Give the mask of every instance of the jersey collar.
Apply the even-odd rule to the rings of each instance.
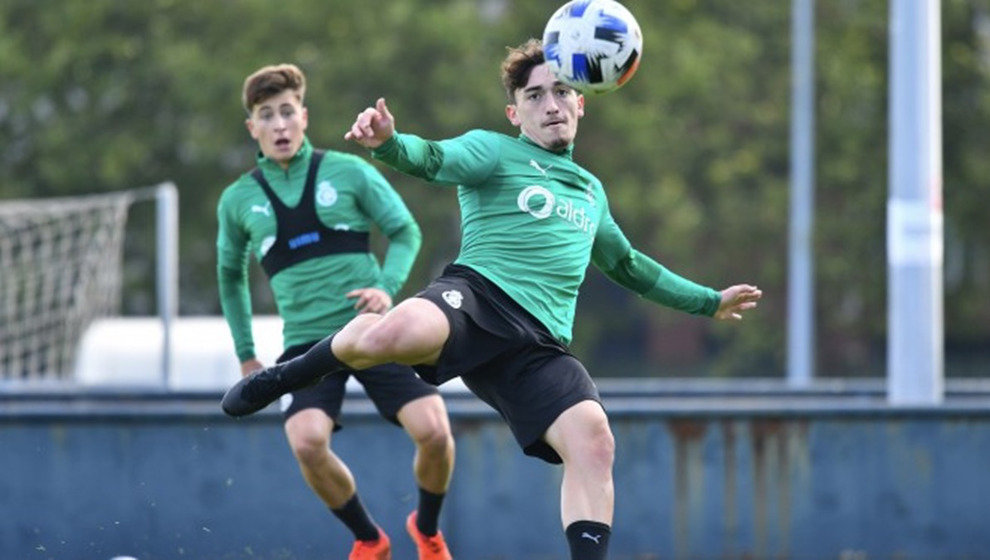
[[[310,157],[313,151],[313,147],[308,138],[304,137],[303,141],[299,149],[294,156],[290,159],[288,168],[284,170],[278,163],[265,156],[262,152],[258,151],[256,156],[257,160],[257,165],[265,171],[276,173],[277,172],[291,174],[300,166],[304,167],[308,166]]]
[[[538,144],[522,133],[520,133],[519,138],[524,142],[543,150],[568,159],[572,159],[572,155],[574,147],[574,144],[572,143],[566,147],[563,151],[559,152],[555,152],[548,150]]]

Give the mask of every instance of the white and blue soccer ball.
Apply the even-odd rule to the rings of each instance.
[[[553,73],[564,83],[583,93],[606,93],[616,89],[628,81],[637,70],[642,56],[643,40],[639,24],[628,9],[615,0],[572,0],[561,6],[550,18],[543,33],[543,47],[546,60]]]

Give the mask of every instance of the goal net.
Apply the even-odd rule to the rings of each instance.
[[[106,194],[61,198],[0,201],[0,379],[32,381],[66,380],[71,377],[79,338],[94,319],[118,313],[121,300],[123,243],[129,207],[137,200],[145,200],[154,196],[154,189],[137,189]]]

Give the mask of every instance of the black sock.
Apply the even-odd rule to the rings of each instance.
[[[419,488],[419,502],[416,520],[416,525],[420,532],[427,536],[433,536],[437,534],[438,528],[438,521],[439,513],[446,494],[435,494],[421,488]]]
[[[574,522],[567,527],[565,532],[571,550],[571,560],[606,560],[608,544],[611,530],[610,526],[599,522],[582,520]]]
[[[296,389],[303,388],[319,381],[326,375],[336,372],[347,367],[332,353],[331,344],[335,335],[331,335],[312,346],[306,353],[278,365],[281,370],[281,374],[290,387]]]
[[[339,509],[331,509],[332,513],[342,521],[353,533],[357,540],[368,541],[376,541],[379,537],[379,531],[361,502],[357,492]]]

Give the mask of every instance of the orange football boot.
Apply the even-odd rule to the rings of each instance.
[[[391,560],[391,551],[389,538],[379,527],[379,538],[374,541],[355,541],[354,545],[347,560]]]
[[[417,511],[413,511],[407,518],[406,523],[406,528],[410,536],[415,543],[417,548],[419,560],[452,560],[452,557],[448,549],[441,532],[439,530],[434,536],[428,536],[421,533],[416,524]]]

